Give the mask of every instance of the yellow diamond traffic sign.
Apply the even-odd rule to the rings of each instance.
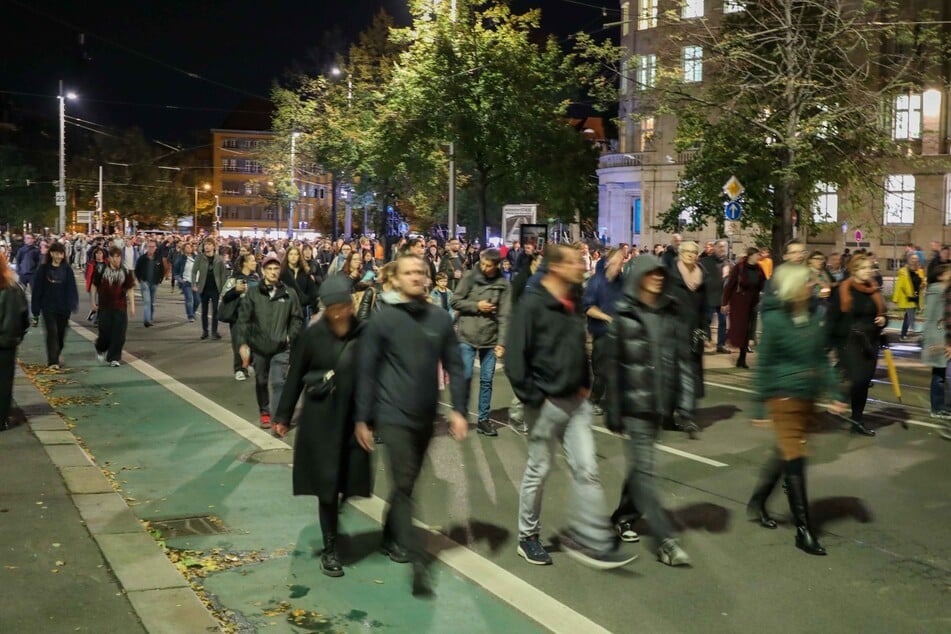
[[[737,198],[744,192],[744,187],[734,174],[724,185],[722,190],[731,200],[735,200]]]

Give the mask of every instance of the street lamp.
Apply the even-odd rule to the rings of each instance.
[[[74,100],[79,97],[73,92],[63,93],[63,83],[60,79],[58,96],[59,104],[59,130],[60,134],[59,157],[59,173],[58,190],[56,194],[56,203],[59,208],[59,215],[58,228],[60,234],[65,233],[66,221],[65,164],[65,103],[66,99]]]
[[[193,235],[198,235],[198,199],[199,187],[194,185],[194,208],[193,231]],[[207,192],[211,190],[211,184],[206,182],[201,185],[201,189]]]

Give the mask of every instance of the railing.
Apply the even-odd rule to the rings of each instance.
[[[624,154],[606,154],[601,156],[599,160],[599,168],[635,167],[639,167],[643,165],[643,159],[644,155],[640,153],[626,153]]]

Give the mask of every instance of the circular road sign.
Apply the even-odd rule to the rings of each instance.
[[[736,201],[732,201],[725,204],[725,215],[726,219],[731,221],[735,221],[739,219],[742,211],[742,208],[740,203]]]

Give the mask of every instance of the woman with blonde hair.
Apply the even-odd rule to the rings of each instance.
[[[881,333],[887,323],[884,301],[878,284],[874,278],[873,259],[863,254],[852,256],[849,263],[850,277],[846,278],[831,296],[827,320],[828,340],[838,353],[839,365],[850,385],[851,423],[853,432],[868,436],[875,436],[875,431],[867,428],[862,421],[870,385],[875,373],[880,346]]]
[[[808,266],[786,263],[774,271],[772,283],[777,292],[765,296],[762,308],[762,339],[758,350],[760,357],[754,381],[756,399],[766,405],[776,434],[777,446],[775,454],[765,465],[747,507],[748,515],[765,528],[774,529],[778,526],[767,511],[766,503],[780,477],[785,475],[785,484],[789,505],[796,527],[795,546],[808,554],[825,555],[827,551],[819,544],[810,524],[805,478],[806,434],[816,419],[816,397],[824,391],[834,399],[830,409],[836,413],[844,413],[845,405],[839,401],[837,377],[826,352],[821,317],[810,309],[814,279]]]
[[[16,362],[16,349],[22,341],[29,327],[30,321],[28,304],[24,291],[16,281],[5,254],[0,252],[0,431],[8,429],[8,419],[11,406]]]

